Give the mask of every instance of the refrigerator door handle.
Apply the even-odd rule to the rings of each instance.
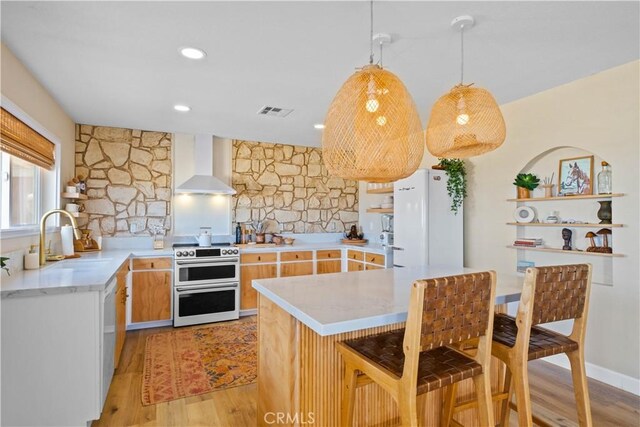
[[[400,251],[404,251],[405,249],[400,247],[392,246],[391,249],[393,250]]]

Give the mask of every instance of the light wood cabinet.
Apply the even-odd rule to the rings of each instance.
[[[290,263],[280,263],[280,277],[287,277],[294,276],[309,275],[313,274],[313,262],[295,262]]]
[[[161,269],[172,269],[172,259],[169,257],[163,257],[161,258],[136,258],[132,260],[133,266],[133,270]]]
[[[240,255],[240,262],[244,264],[245,263],[272,263],[277,262],[277,253],[273,252],[267,252],[263,253],[244,253]]]
[[[373,253],[369,253],[367,251],[364,255],[364,258],[365,262],[370,263],[376,264],[382,266],[386,265],[385,264],[385,255]]]
[[[372,270],[379,269],[383,269],[384,267],[378,265],[370,264],[366,264],[365,266],[365,270]]]
[[[127,290],[126,282],[129,271],[129,260],[127,260],[120,268],[116,274],[117,285],[116,286],[116,331],[114,368],[118,367],[120,356],[124,345],[126,334],[126,320]]]
[[[362,251],[350,250],[348,250],[347,257],[349,260],[362,261],[364,260],[364,255]]]
[[[318,261],[316,265],[316,270],[318,275],[319,274],[334,273],[341,272],[341,260],[337,260],[325,261]]]
[[[277,277],[277,264],[258,264],[256,265],[249,265],[241,266],[240,275],[240,296],[241,304],[240,308],[244,310],[257,308],[257,292],[251,287],[251,280],[258,279],[273,278]]]
[[[143,258],[133,259],[133,268],[131,284],[132,291],[131,300],[131,319],[132,323],[155,321],[168,320],[172,319],[172,271],[156,271],[152,270],[140,271],[134,270],[149,269],[159,269],[170,268],[172,264],[169,257],[162,258]]]
[[[331,259],[335,259],[340,260],[342,255],[340,250],[318,250],[316,253],[316,258],[319,260]]]
[[[282,252],[280,255],[280,262],[297,261],[304,261],[313,259],[313,251],[297,251],[295,252]]]
[[[348,270],[349,272],[354,271],[363,271],[364,269],[364,265],[362,262],[350,260],[349,258],[348,263]]]

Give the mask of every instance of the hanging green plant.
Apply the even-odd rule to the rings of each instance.
[[[10,277],[10,274],[9,269],[6,265],[6,261],[10,260],[9,259],[8,257],[0,257],[0,269],[5,270]]]
[[[438,164],[439,168],[444,170],[448,177],[447,186],[447,190],[448,194],[451,199],[451,211],[457,214],[459,209],[462,205],[464,199],[467,195],[466,186],[466,171],[464,162],[460,159],[452,159],[440,158]]]

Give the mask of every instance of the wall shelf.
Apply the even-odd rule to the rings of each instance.
[[[365,211],[368,213],[380,213],[393,214],[394,211],[393,208],[370,208]]]
[[[393,187],[389,187],[391,188],[370,189],[366,189],[368,190],[366,192],[369,194],[391,194],[394,192]]]
[[[61,194],[62,199],[63,198],[77,200],[88,200],[88,196],[84,194],[78,193],[67,193],[65,192]]]
[[[590,252],[573,250],[569,251],[555,248],[535,247],[526,247],[520,246],[508,245],[507,248],[519,250],[533,251],[546,252],[559,253],[575,255],[601,256],[604,257],[623,257],[624,255],[616,253],[609,254],[607,253]]]
[[[570,228],[574,227],[597,228],[612,228],[623,227],[623,224],[610,224],[588,223],[576,223],[572,224],[564,223],[526,223],[508,222],[507,225],[518,226],[523,226],[546,227],[565,227]]]
[[[529,202],[552,201],[565,201],[569,200],[592,199],[610,199],[614,197],[620,197],[625,195],[622,193],[615,193],[611,194],[585,195],[568,196],[528,198],[524,199],[519,198],[511,199],[507,199],[507,201],[512,202]]]

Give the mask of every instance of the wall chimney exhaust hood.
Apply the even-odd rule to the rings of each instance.
[[[175,193],[208,194],[235,195],[236,191],[221,180],[213,175],[213,137],[210,135],[195,135],[194,156],[195,174],[175,189]]]

